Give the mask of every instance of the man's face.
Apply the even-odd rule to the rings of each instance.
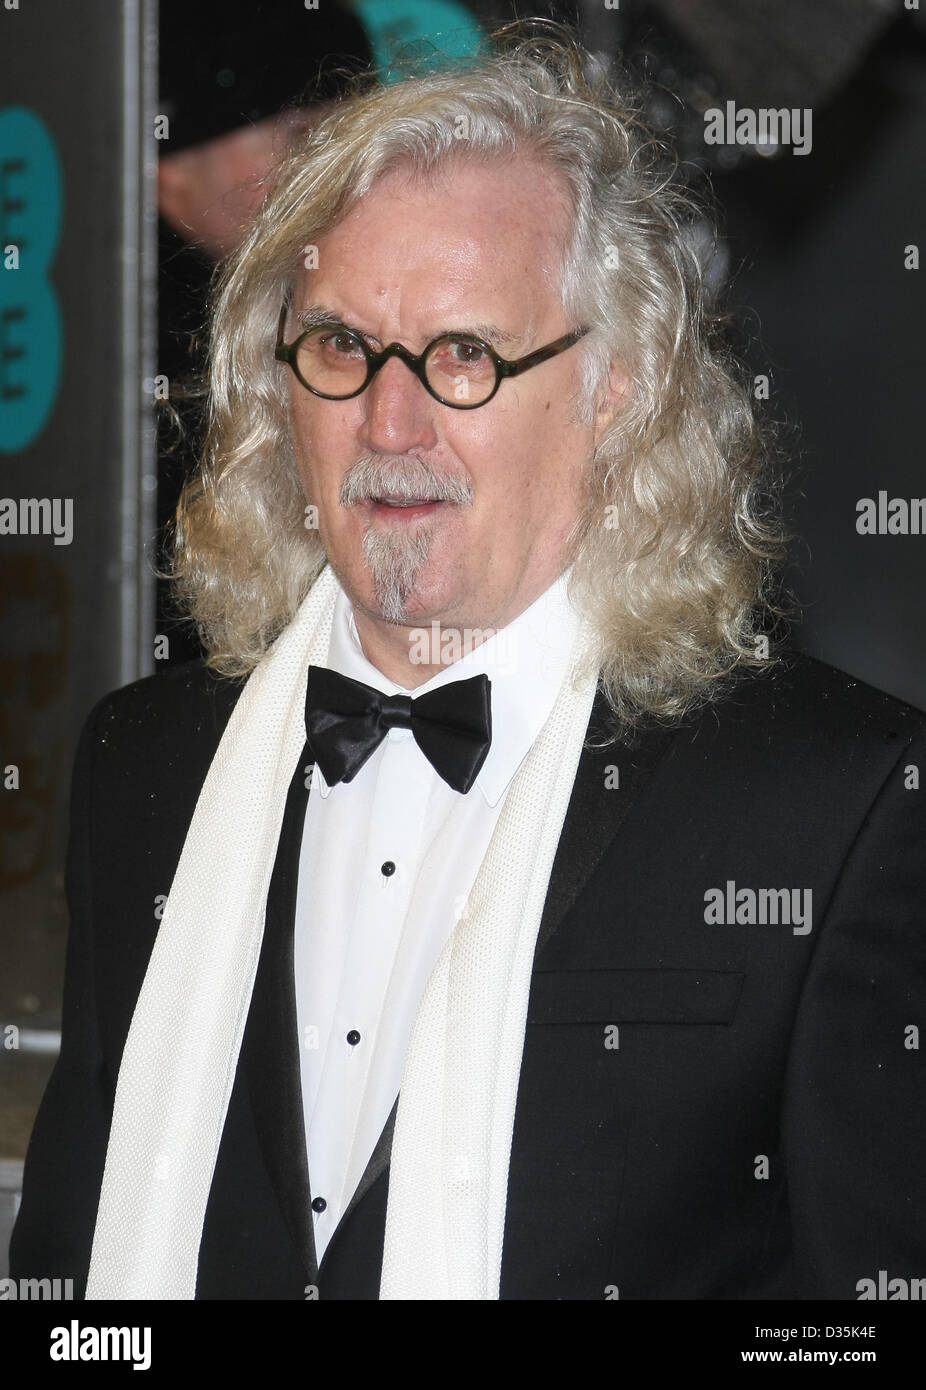
[[[532,602],[565,568],[564,543],[583,503],[582,474],[594,447],[595,432],[575,422],[579,356],[574,347],[502,385],[493,399],[477,409],[461,410],[438,403],[399,358],[391,357],[362,394],[345,402],[317,398],[290,373],[291,423],[295,452],[307,499],[318,508],[320,538],[332,567],[358,613],[372,623],[482,628],[504,626]],[[546,169],[530,161],[477,167],[461,164],[431,187],[395,173],[380,181],[345,220],[317,242],[318,269],[301,272],[286,340],[301,332],[296,315],[310,305],[320,305],[378,349],[396,340],[416,354],[438,335],[492,323],[508,338],[481,333],[504,358],[516,359],[580,326],[566,320],[555,289],[569,219],[565,195]],[[388,504],[425,499],[448,495],[409,507]]]

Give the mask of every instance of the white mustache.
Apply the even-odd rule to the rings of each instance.
[[[449,502],[464,506],[473,504],[474,489],[471,482],[454,476],[442,476],[418,459],[406,459],[401,464],[389,463],[374,457],[368,457],[360,460],[350,467],[342,482],[339,495],[340,505],[349,506],[374,498],[389,498],[407,501]]]

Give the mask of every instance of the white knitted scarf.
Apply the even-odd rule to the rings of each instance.
[[[88,1279],[87,1299],[193,1299],[204,1218],[260,954],[266,904],[288,789],[305,742],[304,705],[308,665],[326,662],[338,582],[326,567],[286,630],[250,676],[223,734],[197,802],[132,1021],[121,1063]],[[587,634],[583,625],[576,640],[573,663],[546,724],[516,775],[468,901],[431,974],[416,1015],[405,1064],[392,1147],[380,1299],[493,1299],[498,1298],[511,1143],[535,943],[550,874],[594,698],[595,680],[586,670]]]

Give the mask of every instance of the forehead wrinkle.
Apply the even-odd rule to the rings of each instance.
[[[458,319],[435,329],[425,337],[425,343],[448,332],[465,333],[489,341],[506,345],[523,341],[524,334],[512,333],[489,321],[464,321],[462,314]],[[296,315],[299,325],[306,331],[324,322],[335,321],[360,334],[366,339],[381,346],[381,340],[351,321],[351,316],[344,315],[332,307],[313,302],[304,306]]]

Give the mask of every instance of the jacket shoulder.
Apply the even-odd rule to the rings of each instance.
[[[115,792],[120,787],[137,789],[147,785],[186,787],[201,784],[245,682],[217,677],[201,660],[189,662],[142,679],[107,694],[95,706],[84,724],[78,758],[83,754],[94,766],[96,784]]]
[[[115,745],[120,753],[128,753],[137,745],[171,745],[193,741],[218,743],[243,687],[244,681],[233,681],[217,676],[200,659],[182,664],[126,685],[103,696],[88,716],[87,724],[102,745]]]
[[[780,747],[792,740],[798,745],[819,741],[825,744],[831,753],[840,747],[846,749],[904,742],[926,735],[926,713],[909,704],[829,664],[805,654],[789,651],[767,670],[744,675],[712,709],[718,727],[746,731],[760,745]]]

